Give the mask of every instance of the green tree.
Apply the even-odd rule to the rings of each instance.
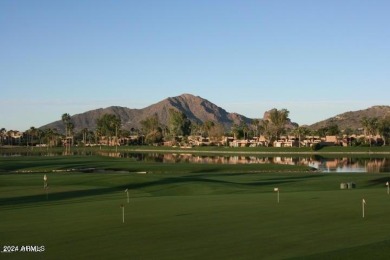
[[[162,135],[163,130],[161,127],[158,117],[156,113],[151,116],[148,117],[140,122],[142,127],[142,131],[145,136],[145,142],[148,144],[153,144],[162,142],[163,138],[163,133]]]
[[[170,110],[169,108],[169,128],[170,132],[173,137],[180,136],[186,136],[190,135],[191,131],[191,122],[184,113],[171,108]]]
[[[210,120],[203,122],[203,124],[201,126],[201,135],[204,137],[209,137],[210,133],[210,131],[215,125],[216,124],[212,121],[208,121]]]
[[[34,136],[35,138],[38,134],[38,128],[37,130],[34,126],[30,127],[30,129],[26,131],[27,135],[27,140],[26,144],[28,147],[29,143],[33,148],[34,144]]]
[[[148,134],[148,133],[158,129],[160,126],[160,124],[159,119],[157,114],[156,113],[148,117],[140,122],[142,127],[143,132],[146,134]]]
[[[388,116],[384,118],[380,120],[379,120],[377,129],[379,134],[382,138],[384,142],[383,145],[384,147],[387,143],[386,140],[390,138],[390,116]]]
[[[241,125],[235,124],[233,124],[231,128],[231,132],[233,135],[234,139],[239,139],[243,136],[243,132],[240,126]]]
[[[271,131],[273,136],[276,140],[279,139],[280,135],[285,131],[285,126],[287,122],[289,114],[289,112],[287,109],[283,109],[279,110],[275,108],[269,112],[269,119],[271,127]]]
[[[250,130],[246,122],[245,121],[241,121],[239,127],[241,129],[243,136],[244,139],[248,139],[249,130]]]
[[[73,133],[74,125],[71,119],[71,117],[68,113],[64,113],[61,118],[63,123],[64,123],[65,129],[65,137],[67,145],[68,146],[70,146],[72,144],[73,140]]]
[[[47,147],[51,147],[59,145],[58,144],[58,140],[59,134],[57,130],[58,129],[52,128],[46,128],[44,132],[44,138],[46,142],[47,146]]]
[[[118,117],[112,114],[105,114],[96,120],[97,128],[97,130],[100,136],[104,136],[107,138],[107,142],[108,144],[112,143],[112,138],[115,137],[115,141],[117,144],[118,140],[118,131],[120,131],[121,123],[121,119]]]
[[[253,119],[251,122],[251,127],[253,131],[254,136],[257,136],[255,137],[259,136],[260,130],[261,121],[258,119]]]
[[[371,148],[372,145],[372,135],[376,135],[378,130],[378,118],[374,117],[373,118],[363,117],[361,121],[362,125],[364,129],[365,140],[369,139],[369,144]]]
[[[259,135],[263,135],[268,141],[269,144],[272,134],[270,124],[271,124],[269,120],[267,119],[263,120],[261,120],[259,128]]]
[[[38,139],[39,144],[41,145],[43,141],[44,135],[44,130],[40,129],[37,129],[37,131],[36,135]]]
[[[0,145],[3,145],[4,143],[5,137],[6,139],[6,134],[7,132],[5,128],[1,128],[0,131]]]
[[[306,128],[308,127],[301,126],[299,126],[295,128],[293,132],[296,137],[298,137],[299,143],[299,147],[301,147],[301,141],[302,137],[304,137],[310,133],[310,129]]]
[[[225,129],[223,125],[221,124],[215,124],[215,123],[209,128],[208,133],[208,137],[209,137],[211,141],[221,141],[222,138],[224,134]]]

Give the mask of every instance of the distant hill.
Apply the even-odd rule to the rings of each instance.
[[[382,118],[386,116],[390,116],[390,106],[374,106],[367,109],[355,111],[351,111],[340,114],[322,121],[316,123],[309,126],[312,129],[318,129],[326,126],[333,123],[338,125],[341,130],[348,128],[355,129],[363,127],[361,123],[362,118],[366,117],[371,118],[373,117]]]
[[[96,128],[96,120],[104,114],[113,114],[121,118],[123,128],[129,130],[132,128],[140,128],[141,126],[140,122],[150,116],[157,114],[161,124],[168,124],[169,109],[172,108],[182,112],[192,121],[200,123],[208,121],[218,122],[224,125],[228,129],[234,124],[238,124],[242,121],[249,123],[251,119],[236,113],[230,113],[207,100],[200,97],[189,94],[184,94],[176,97],[170,97],[159,102],[142,109],[132,109],[124,107],[115,106],[93,110],[71,116],[76,132],[82,130],[83,128],[94,129]],[[63,122],[59,120],[40,127],[41,129],[50,128],[55,128],[61,132],[65,132]]]
[[[168,110],[172,108],[182,112],[193,122],[202,123],[208,121],[217,122],[223,124],[226,129],[230,129],[233,124],[238,124],[242,121],[250,124],[251,119],[236,113],[230,113],[211,102],[203,98],[189,94],[184,94],[179,96],[167,98],[157,103],[141,109],[132,109],[124,107],[114,106],[92,110],[80,114],[72,115],[71,118],[74,124],[76,132],[86,128],[93,130],[96,128],[96,120],[104,114],[113,114],[121,118],[123,128],[129,130],[132,128],[139,129],[141,126],[140,122],[153,115],[157,114],[161,124],[168,125],[169,115]],[[361,119],[364,117],[375,117],[382,118],[387,115],[390,115],[390,106],[374,106],[367,109],[347,112],[313,124],[307,127],[315,130],[326,126],[332,123],[336,123],[340,129],[352,128],[353,129],[362,128]],[[50,128],[56,128],[60,132],[65,133],[63,121],[59,120],[40,127],[41,129]],[[285,126],[293,129],[294,123],[289,120]],[[264,112],[264,118],[269,117],[269,111]]]

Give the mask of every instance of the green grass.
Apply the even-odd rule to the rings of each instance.
[[[385,182],[390,180],[390,174],[326,174],[292,171],[254,173],[243,165],[231,169],[213,165],[191,170],[192,164],[168,164],[158,173],[140,174],[108,172],[103,174],[87,173],[46,173],[49,180],[48,194],[43,188],[43,173],[3,173],[0,177],[0,245],[45,245],[45,253],[26,253],[0,254],[3,259],[84,259],[88,258],[133,259],[284,259],[288,258],[329,259],[387,259],[390,252],[390,206],[390,197],[386,192]],[[110,168],[131,169],[136,168],[151,171],[164,166],[160,164],[142,164],[129,160],[101,157],[32,158],[21,157],[13,160],[0,160],[1,167],[8,170],[27,169],[53,169],[80,166]],[[357,183],[357,190],[339,190],[340,183],[350,181]],[[366,217],[362,219],[361,204],[362,197],[366,199]],[[280,187],[280,203],[278,203],[273,187]],[[125,223],[122,223],[121,203],[125,205]],[[126,202],[126,188],[130,193],[130,204]]]

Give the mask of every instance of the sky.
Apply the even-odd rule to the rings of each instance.
[[[275,108],[289,110],[291,120],[301,125],[314,123],[345,112],[363,109],[376,105],[389,105],[390,65],[390,1],[386,0],[317,0],[236,0],[186,0],[101,1],[97,0],[1,0],[0,8],[0,128],[24,131],[33,126],[38,127],[57,120],[65,113],[72,115],[95,109],[116,106],[132,108],[143,108],[167,98],[189,93],[206,99],[230,112],[235,112],[251,118],[262,118],[265,111]]]

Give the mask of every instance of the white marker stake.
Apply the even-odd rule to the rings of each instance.
[[[48,190],[47,179],[48,179],[45,173],[43,180],[44,178],[44,188],[46,192],[46,199],[48,199]]]
[[[365,205],[366,203],[364,197],[362,200],[362,217],[365,218]]]
[[[274,188],[274,191],[277,192],[277,201],[279,204],[279,188]]]
[[[44,180],[44,189],[48,188],[47,187],[47,177],[45,173],[43,180]]]
[[[386,182],[387,189],[387,193],[389,196],[389,182]]]
[[[127,188],[125,191],[127,194],[127,203],[129,203],[129,193]]]

